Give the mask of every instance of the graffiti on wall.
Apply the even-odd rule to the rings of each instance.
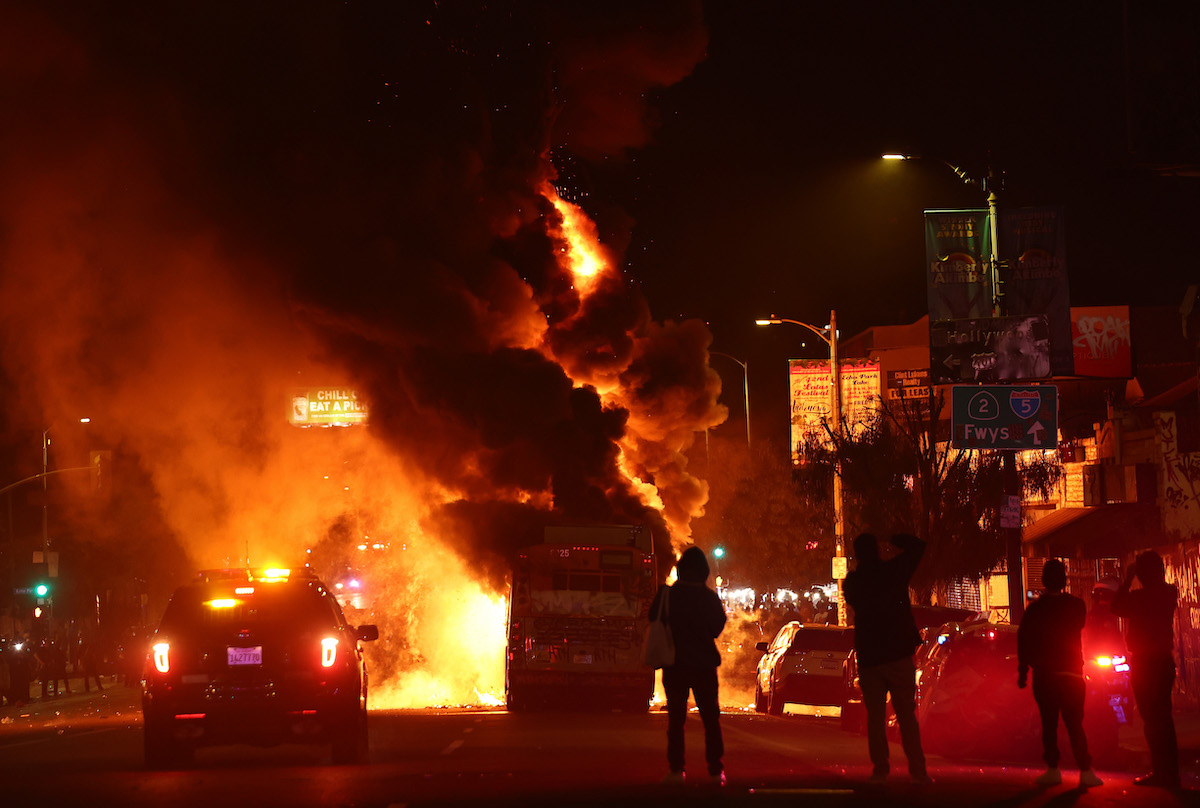
[[[1176,415],[1172,412],[1155,412],[1154,417],[1155,435],[1160,447],[1163,460],[1163,526],[1169,534],[1190,535],[1200,531],[1200,453],[1180,453],[1178,449],[1178,436]]]
[[[1109,306],[1105,307],[1071,307],[1074,370],[1077,375],[1098,377],[1127,378],[1131,376],[1132,359],[1130,319],[1128,306]]]
[[[1167,549],[1162,552],[1166,569],[1166,579],[1177,586],[1179,598],[1175,622],[1175,643],[1179,669],[1176,686],[1179,695],[1194,703],[1200,700],[1200,622],[1200,544],[1194,541]]]

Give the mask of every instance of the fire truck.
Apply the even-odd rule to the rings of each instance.
[[[543,708],[573,709],[602,707],[645,712],[654,689],[654,671],[643,664],[643,644],[651,603],[660,580],[656,567],[651,531],[642,525],[546,526],[542,543],[519,549],[513,562],[506,661],[506,703],[510,712]]]

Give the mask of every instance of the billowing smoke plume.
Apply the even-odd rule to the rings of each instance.
[[[497,687],[498,650],[477,666],[462,661],[488,644],[459,648],[462,623],[488,622],[489,643],[502,628],[506,558],[550,522],[634,522],[652,525],[661,550],[684,541],[707,496],[705,484],[688,473],[684,454],[696,432],[723,421],[718,378],[707,366],[708,331],[699,322],[656,323],[580,210],[557,198],[550,148],[563,145],[583,159],[622,153],[647,141],[653,122],[647,96],[685,77],[703,55],[705,36],[696,3],[656,5],[652,19],[610,12],[545,13],[524,3],[449,10],[431,2],[371,12],[319,3],[201,9],[45,14],[29,3],[0,3],[0,88],[7,112],[0,134],[0,348],[10,393],[9,441],[90,415],[89,431],[62,439],[115,451],[120,475],[107,519],[77,529],[87,543],[133,557],[139,576],[153,575],[178,545],[192,566],[301,560],[365,572],[376,619],[401,653],[384,665],[399,703],[464,700]],[[290,389],[317,386],[354,386],[371,407],[369,428],[300,430],[286,423]],[[442,671],[458,666],[463,679],[451,683]]]

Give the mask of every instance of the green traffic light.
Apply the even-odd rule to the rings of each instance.
[[[45,597],[49,592],[49,585],[41,583],[35,586],[35,594],[39,597]]]
[[[725,553],[724,549],[722,547],[718,547],[713,550],[713,556],[718,559],[723,557]]]

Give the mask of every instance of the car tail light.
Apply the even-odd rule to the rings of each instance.
[[[156,670],[164,674],[170,672],[170,660],[169,656],[170,646],[168,642],[158,642],[153,645],[153,659]]]
[[[336,661],[338,642],[337,638],[329,637],[321,639],[321,661],[322,667],[327,668],[332,667]]]

